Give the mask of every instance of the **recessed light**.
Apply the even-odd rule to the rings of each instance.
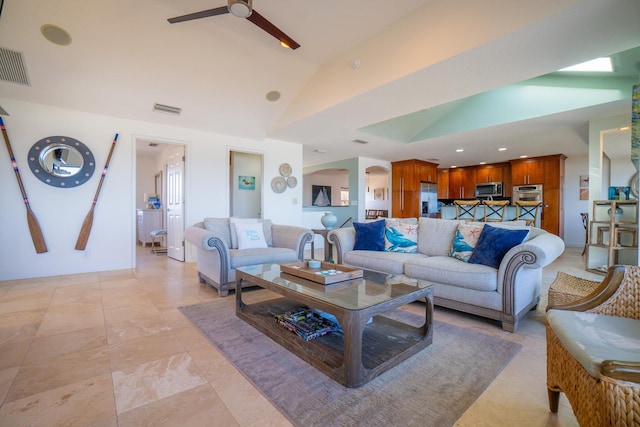
[[[506,147],[502,147],[497,150],[499,151],[505,151],[508,149]]]
[[[457,166],[456,165],[452,165],[452,166],[449,167],[451,168],[457,168]]]
[[[483,162],[478,163],[481,165],[487,164],[486,163],[488,162],[483,161]]]
[[[65,30],[58,26],[51,24],[46,24],[41,26],[40,30],[42,35],[50,42],[61,46],[65,46],[71,44],[72,39],[69,33]]]
[[[528,158],[528,155],[521,155],[518,157],[523,158]]]
[[[456,149],[456,152],[462,152],[465,150],[461,148],[458,149]]]
[[[623,126],[625,127],[621,127],[620,126],[619,131],[623,131],[630,130],[630,126]]]
[[[316,149],[312,151],[314,151],[314,152],[322,154],[327,153],[327,151],[322,149]]]

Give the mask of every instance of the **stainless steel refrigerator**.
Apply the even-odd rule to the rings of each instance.
[[[438,211],[437,190],[437,185],[429,183],[421,183],[421,216],[431,216]]]

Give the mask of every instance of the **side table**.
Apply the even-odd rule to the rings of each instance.
[[[324,261],[327,262],[333,263],[333,249],[332,245],[328,240],[328,233],[332,230],[328,229],[312,229],[312,233],[323,236],[324,242]],[[312,240],[311,247],[311,256],[312,260],[315,256],[314,243]]]

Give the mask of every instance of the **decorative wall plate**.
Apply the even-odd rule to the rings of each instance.
[[[287,184],[289,188],[295,188],[297,185],[297,178],[293,176],[289,176],[287,179]]]
[[[292,172],[292,168],[290,164],[286,163],[284,163],[280,165],[279,170],[280,175],[284,177],[288,177],[290,176]]]
[[[65,188],[78,186],[88,181],[95,171],[95,159],[90,149],[85,145],[74,138],[63,136],[51,136],[42,139],[34,144],[28,153],[29,167],[36,177],[43,182],[54,187]]]
[[[279,176],[274,178],[273,179],[271,183],[272,190],[276,193],[281,193],[285,191],[287,187],[287,183],[285,179],[283,177]]]

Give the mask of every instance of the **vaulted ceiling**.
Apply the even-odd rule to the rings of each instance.
[[[585,155],[587,120],[629,112],[630,85],[640,82],[640,59],[637,48],[640,44],[640,3],[636,0],[492,0],[480,2],[473,0],[322,0],[254,0],[253,7],[302,46],[291,51],[249,21],[228,14],[170,25],[167,18],[226,5],[225,0],[5,0],[0,21],[0,48],[20,53],[29,84],[6,81],[3,71],[14,66],[0,61],[0,96],[84,111],[261,140],[278,139],[304,144],[304,164],[309,165],[358,156],[395,160],[410,158],[435,159],[443,166],[473,164],[479,161],[500,161],[526,154],[533,156],[562,152],[568,155]],[[559,75],[553,71],[582,61],[628,51],[613,61],[618,73],[606,77]],[[54,45],[41,35],[42,25],[57,25],[69,33],[73,41],[67,46]],[[182,108],[180,116],[155,113],[152,109],[154,102]],[[273,90],[281,95],[275,102],[266,98]]]

